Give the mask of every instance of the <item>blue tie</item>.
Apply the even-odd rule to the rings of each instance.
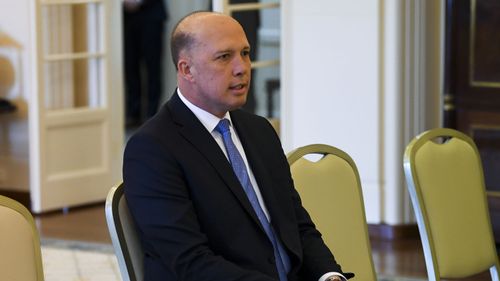
[[[265,215],[259,203],[254,189],[250,181],[246,166],[231,137],[231,133],[229,127],[230,123],[228,119],[222,119],[218,124],[215,129],[217,131],[222,135],[224,145],[228,154],[229,160],[235,173],[239,180],[258,218],[273,246],[277,269],[280,281],[287,281],[287,273],[290,269],[290,262],[289,257],[278,238],[277,238],[272,226]]]

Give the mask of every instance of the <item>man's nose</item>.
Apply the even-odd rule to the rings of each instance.
[[[236,56],[233,63],[233,74],[236,76],[241,76],[246,74],[249,72],[251,65],[249,58],[246,56]]]

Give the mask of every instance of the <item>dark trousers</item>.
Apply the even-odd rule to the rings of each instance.
[[[127,119],[139,122],[154,115],[158,109],[162,90],[161,80],[162,78],[162,58],[164,22],[157,20],[146,20],[143,18],[133,17],[125,17],[124,28],[125,76],[126,98],[126,113]]]

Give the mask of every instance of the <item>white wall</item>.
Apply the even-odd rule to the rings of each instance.
[[[439,71],[434,71],[433,85],[426,82],[426,68],[438,66],[425,63],[427,51],[432,53],[440,66],[440,42],[429,40],[424,30],[426,19],[426,7],[440,5],[434,1],[362,0],[341,1],[333,0],[295,0],[282,2],[282,54],[281,73],[282,77],[281,100],[282,140],[286,151],[311,143],[327,143],[345,151],[356,161],[361,177],[367,218],[369,223],[403,224],[411,221],[411,212],[403,180],[402,158],[404,147],[416,132],[430,126],[436,126],[438,120],[427,117],[426,110],[439,110],[440,106],[428,107],[440,93]],[[434,32],[439,33],[441,28],[437,25]]]

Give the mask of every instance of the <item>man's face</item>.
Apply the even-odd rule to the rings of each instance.
[[[193,79],[193,90],[196,105],[217,116],[221,117],[228,111],[236,109],[245,104],[250,83],[251,64],[249,56],[250,47],[245,34],[243,30],[239,24],[233,20],[227,17],[215,17],[208,22],[197,31],[197,43],[194,48],[190,51],[191,64],[190,69]]]

